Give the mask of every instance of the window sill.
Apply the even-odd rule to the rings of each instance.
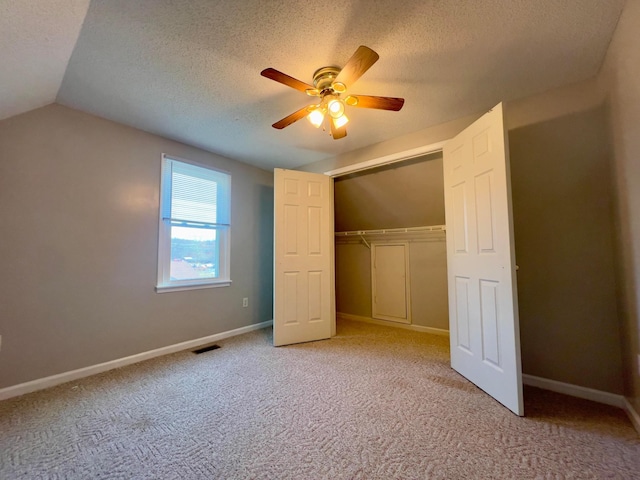
[[[226,287],[230,286],[232,282],[231,280],[222,280],[218,281],[197,284],[179,285],[159,285],[155,287],[156,293],[165,293],[179,291],[192,290],[213,288]]]

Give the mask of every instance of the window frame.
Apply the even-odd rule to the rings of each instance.
[[[228,171],[163,153],[161,163],[161,169],[158,217],[158,251],[156,292],[159,293],[230,286],[232,282],[230,272],[231,214],[229,210],[229,223],[213,227],[217,232],[216,237],[218,241],[218,253],[217,264],[218,276],[214,278],[179,280],[170,280],[171,256],[171,218],[164,218],[164,213],[172,200],[171,163],[177,162],[219,173],[228,176],[228,202],[231,211],[232,183],[232,174]]]

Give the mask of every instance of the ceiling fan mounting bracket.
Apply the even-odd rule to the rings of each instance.
[[[333,66],[326,66],[328,67],[323,67],[317,70],[316,71],[313,76],[313,84],[315,88],[322,92],[326,90],[330,90],[333,91],[332,85],[336,77],[337,77],[341,70],[339,67]]]

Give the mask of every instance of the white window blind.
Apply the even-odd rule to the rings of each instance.
[[[171,195],[167,198],[164,206],[163,219],[169,220],[174,224],[186,223],[197,224],[204,226],[230,226],[229,188],[230,178],[228,174],[169,159],[170,175],[170,184]]]

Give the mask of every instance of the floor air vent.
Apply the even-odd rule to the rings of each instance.
[[[221,347],[218,345],[211,345],[209,346],[203,347],[199,349],[193,350],[192,352],[196,354],[200,354],[214,350],[218,349]]]

